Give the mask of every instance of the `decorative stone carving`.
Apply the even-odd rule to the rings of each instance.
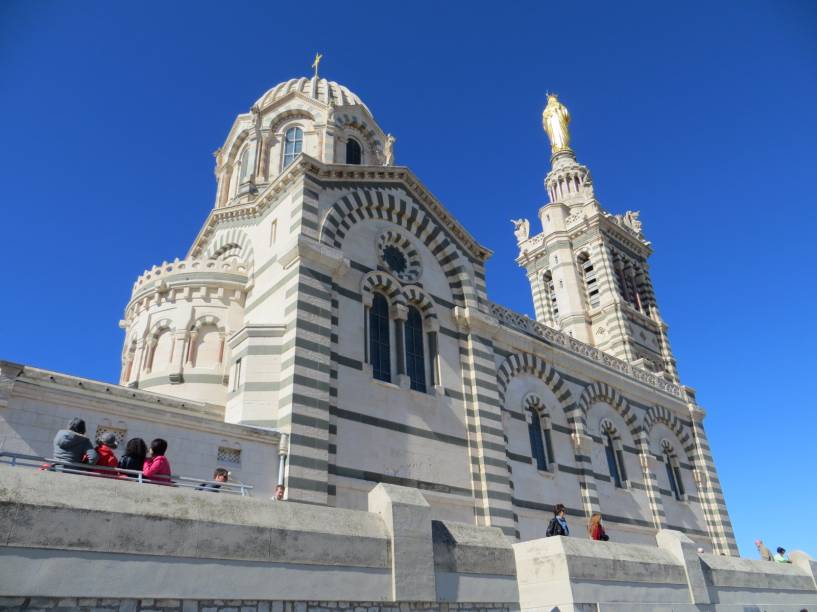
[[[387,134],[385,148],[385,157],[384,166],[390,166],[394,165],[394,145],[397,139],[391,134]]]
[[[520,218],[522,219],[512,219],[511,221],[514,225],[514,233],[517,240],[517,244],[521,244],[523,242],[528,239],[530,229],[529,220]]]
[[[638,236],[642,238],[642,224],[639,219],[640,213],[639,211],[627,211],[621,215],[612,215],[612,219],[618,226],[631,231]]]

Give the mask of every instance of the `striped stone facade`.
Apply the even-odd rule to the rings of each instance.
[[[239,163],[241,147],[254,143],[256,164],[247,189],[220,184],[217,203],[190,250],[189,258],[240,263],[244,277],[228,321],[209,308],[206,321],[227,338],[212,384],[226,394],[225,420],[277,429],[290,439],[284,479],[288,500],[364,509],[368,492],[378,481],[422,488],[436,517],[498,527],[509,536],[525,540],[541,536],[555,504],[565,503],[576,534],[592,512],[601,512],[614,539],[648,543],[659,528],[680,529],[721,554],[738,552],[693,391],[679,384],[663,321],[659,317],[646,262],[650,249],[632,216],[609,216],[594,200],[588,169],[572,170],[575,159],[556,159],[547,183],[552,202],[540,211],[544,232],[520,241],[519,261],[531,279],[536,321],[487,300],[485,264],[491,252],[477,242],[407,168],[382,165],[382,133],[363,104],[353,99],[343,111],[296,91],[269,98],[253,122],[239,118],[218,161],[220,182],[236,174],[224,164]],[[262,168],[277,145],[273,139],[290,125],[303,126],[305,143],[300,156],[272,173]],[[364,146],[363,165],[342,164],[337,143],[355,136]],[[143,326],[175,315],[164,301],[145,303]],[[547,439],[546,470],[533,459],[532,438]],[[666,470],[665,449],[671,447],[677,472]],[[185,398],[186,384],[175,384],[167,392]],[[619,480],[608,462],[614,443]],[[543,431],[532,431],[531,406]],[[373,350],[381,360],[375,375]],[[372,310],[385,299],[386,310]]]

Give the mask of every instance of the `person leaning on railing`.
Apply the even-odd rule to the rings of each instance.
[[[169,462],[164,455],[167,449],[167,441],[157,438],[152,441],[146,458],[143,466],[143,470],[144,477],[159,484],[171,484],[171,470]]]
[[[114,450],[118,447],[114,432],[105,432],[97,441],[97,446],[95,447],[98,457],[96,463],[97,466],[102,466],[110,468],[115,468],[119,465]],[[116,473],[106,470],[97,470],[98,473],[111,477],[116,477]]]
[[[143,439],[139,438],[131,438],[126,444],[125,450],[118,463],[119,469],[128,470],[141,471],[144,466],[147,453],[147,447]],[[131,478],[136,478],[136,475],[128,474],[126,475]]]
[[[59,461],[71,463],[85,463],[93,465],[97,464],[98,454],[89,438],[85,436],[86,425],[83,419],[75,418],[70,421],[67,429],[59,430],[53,441],[53,458]]]

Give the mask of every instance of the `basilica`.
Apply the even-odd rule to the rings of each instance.
[[[484,266],[492,252],[467,232],[468,219],[455,219],[409,168],[395,163],[395,138],[381,129],[367,105],[347,87],[314,75],[274,85],[237,118],[215,156],[216,201],[185,256],[151,267],[136,279],[120,325],[124,333],[120,384],[116,385],[0,361],[0,431],[5,449],[48,456],[53,435],[73,415],[83,416],[93,432],[112,431],[120,441],[135,435],[166,438],[176,471],[203,478],[222,465],[262,497],[283,483],[287,500],[361,510],[378,482],[421,489],[435,519],[498,527],[510,538],[525,541],[542,537],[556,503],[566,504],[568,521],[578,533],[591,513],[600,512],[614,541],[652,544],[659,529],[679,529],[708,551],[736,556],[737,546],[694,390],[681,383],[649,273],[651,246],[635,211],[608,212],[595,197],[591,171],[578,161],[570,139],[570,113],[556,95],[549,95],[542,119],[551,147],[551,166],[543,181],[548,203],[513,224],[519,264],[529,280],[535,319],[489,300]]]

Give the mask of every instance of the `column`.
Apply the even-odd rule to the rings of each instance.
[[[195,330],[190,331],[185,360],[185,367],[192,368],[194,364],[196,344],[198,333],[198,331],[194,329]]]
[[[442,390],[440,383],[438,343],[438,334],[439,324],[436,319],[430,319],[425,323],[427,337],[429,366],[429,384],[431,388]]]
[[[391,315],[394,322],[396,360],[397,384],[404,388],[409,388],[410,384],[410,380],[406,373],[405,352],[404,331],[405,323],[407,319],[408,310],[406,306],[399,304],[392,307]]]

